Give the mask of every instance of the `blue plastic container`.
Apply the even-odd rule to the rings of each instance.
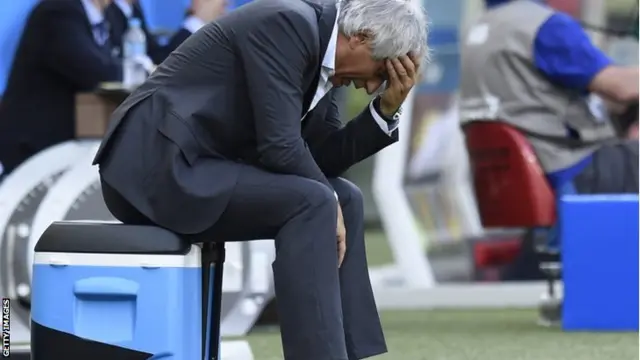
[[[638,195],[570,195],[562,198],[560,206],[562,223],[561,230],[564,291],[563,318],[563,329],[569,331],[638,331],[639,306],[638,297],[639,290],[638,263],[639,242],[638,220]]]

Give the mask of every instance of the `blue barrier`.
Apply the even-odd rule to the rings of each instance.
[[[10,70],[18,43],[24,27],[25,23],[30,11],[39,0],[20,0],[18,1],[3,1],[0,5],[0,49],[3,49],[0,52],[0,97],[4,92]]]
[[[639,216],[637,195],[570,195],[562,198],[560,205],[562,224],[561,229],[564,290],[563,319],[563,329],[569,331],[637,331],[639,312],[638,242],[639,238],[638,225]]]
[[[140,5],[142,6],[148,27],[152,30],[161,29],[175,31],[179,29],[185,18],[185,14],[190,5],[191,0],[175,0],[169,1],[165,0],[161,1],[153,0],[140,0]]]

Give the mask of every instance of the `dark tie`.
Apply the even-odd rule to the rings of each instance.
[[[109,32],[110,30],[109,23],[105,21],[100,22],[100,23],[93,25],[93,30],[94,38],[99,46],[103,47],[105,46],[109,46]]]

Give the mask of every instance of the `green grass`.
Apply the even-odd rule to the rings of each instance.
[[[389,349],[388,354],[375,358],[381,360],[638,360],[638,333],[566,333],[556,329],[544,328],[535,324],[536,314],[534,310],[440,310],[436,311],[388,311],[381,314]],[[282,360],[282,355],[278,331],[253,333],[248,337],[256,360]]]
[[[567,333],[555,328],[546,328],[536,325],[537,314],[535,310],[445,310],[423,311],[385,311],[381,313],[385,334],[390,352],[374,360],[638,360],[638,333]],[[275,329],[271,331],[257,331],[248,336],[256,360],[283,360],[279,332]],[[390,263],[392,259],[386,238],[381,231],[370,231],[366,234],[369,264],[373,266]]]
[[[381,231],[377,230],[370,230],[365,235],[367,251],[367,257],[369,266],[377,266],[392,263],[393,259],[391,253],[385,234]]]

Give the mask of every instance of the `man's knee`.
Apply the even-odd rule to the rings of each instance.
[[[335,178],[329,180],[338,195],[340,202],[343,207],[347,206],[355,208],[359,210],[363,209],[364,205],[364,198],[362,192],[358,186],[351,182],[343,178]]]
[[[313,208],[320,207],[328,205],[335,205],[335,196],[332,190],[323,184],[319,182],[313,180],[305,179],[303,186],[298,191],[304,198],[309,207]]]

